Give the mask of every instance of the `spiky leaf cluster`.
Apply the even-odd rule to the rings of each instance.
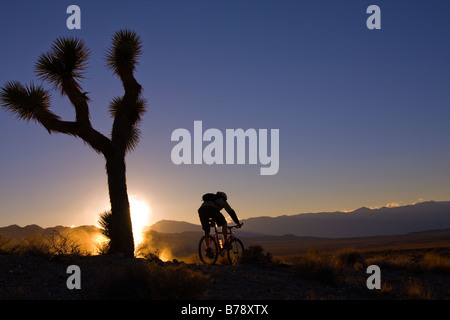
[[[59,91],[63,94],[65,93],[67,85],[72,85],[79,90],[81,90],[81,86],[79,80],[83,79],[87,64],[88,59],[90,54],[88,49],[83,41],[77,38],[58,38],[54,43],[49,51],[40,55],[35,67],[36,74],[38,75],[39,79],[47,81],[53,85],[55,89]]]
[[[26,87],[17,81],[8,81],[0,91],[0,100],[3,107],[8,111],[16,116],[17,118],[28,121],[32,120],[37,120],[43,112],[48,112],[48,108],[50,107],[50,93],[41,86],[32,83]]]
[[[139,97],[136,103],[136,107],[129,111],[128,121],[132,124],[128,126],[128,130],[125,131],[126,136],[125,138],[127,142],[126,151],[128,152],[134,150],[137,146],[139,142],[141,131],[140,133],[139,125],[142,120],[142,117],[146,110],[146,99]],[[112,118],[116,118],[120,112],[125,112],[125,108],[123,104],[123,97],[114,97],[109,106],[109,112]]]
[[[122,76],[128,72],[134,72],[137,64],[137,59],[141,56],[142,52],[142,42],[139,36],[134,31],[126,30],[120,30],[113,35],[112,42],[112,46],[108,50],[106,56],[107,67],[113,70],[118,76]]]

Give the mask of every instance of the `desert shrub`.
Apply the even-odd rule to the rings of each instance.
[[[78,241],[73,239],[68,235],[63,235],[57,231],[53,231],[47,238],[46,236],[48,254],[52,256],[69,255],[81,255],[86,253],[82,251],[81,246]]]
[[[0,254],[10,254],[12,250],[11,241],[13,239],[9,238],[8,238],[0,234]]]
[[[255,265],[264,266],[271,265],[272,263],[272,254],[268,252],[268,253],[264,254],[264,250],[262,246],[258,245],[253,245],[255,246],[250,246],[244,250],[242,257],[241,263],[244,264],[251,264]]]
[[[44,256],[49,256],[50,251],[48,242],[43,235],[34,234],[28,236],[23,240],[16,244],[14,251],[14,253],[23,255]]]
[[[341,264],[344,269],[346,266],[350,266],[354,268],[355,270],[359,271],[366,268],[367,264],[365,260],[361,254],[357,251],[353,249],[345,249],[338,251],[334,254],[335,258],[336,259],[338,264]]]
[[[48,255],[47,246],[44,238],[37,235],[30,235],[23,239],[19,241],[14,238],[8,238],[0,236],[0,254],[9,255]]]
[[[98,290],[101,299],[144,299],[159,300],[200,299],[204,296],[211,283],[209,277],[197,272],[190,270],[186,265],[182,264],[175,266],[169,266],[147,261],[142,259],[135,259],[121,264],[117,264],[102,271],[99,276]]]
[[[291,259],[295,273],[299,278],[311,278],[326,284],[330,284],[334,285],[340,283],[343,272],[343,265],[333,256],[320,251],[309,251],[304,254]]]
[[[64,235],[55,230],[49,235],[45,236],[37,233],[29,235],[22,240],[7,239],[1,236],[0,237],[0,253],[5,254],[40,256],[49,258],[64,255],[87,255],[88,252],[82,248],[78,241],[71,238],[70,235]]]

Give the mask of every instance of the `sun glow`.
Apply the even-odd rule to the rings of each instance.
[[[132,223],[132,227],[134,239],[135,246],[137,247],[143,240],[143,232],[145,227],[148,226],[151,210],[149,206],[146,202],[141,200],[137,200],[136,198],[130,197],[129,201],[130,205],[130,211]]]

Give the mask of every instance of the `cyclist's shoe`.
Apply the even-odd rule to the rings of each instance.
[[[211,248],[207,248],[206,252],[206,256],[211,259],[215,258],[214,257],[214,254]]]

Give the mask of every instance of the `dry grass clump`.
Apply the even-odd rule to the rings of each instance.
[[[445,253],[440,253],[431,251],[427,252],[407,252],[389,250],[389,251],[377,254],[367,259],[370,264],[378,264],[381,268],[402,269],[420,273],[431,272],[450,274],[450,256],[444,252]]]
[[[418,250],[405,251],[399,250],[391,250],[372,253],[362,252],[350,249],[344,249],[336,252],[309,251],[305,254],[283,258],[282,261],[292,266],[296,271],[296,275],[304,279],[313,279],[328,285],[336,285],[353,288],[370,298],[396,298],[416,300],[428,300],[438,298],[426,278],[421,278],[421,274],[450,274],[450,257],[447,250],[436,251]],[[365,290],[365,282],[368,276],[366,272],[367,267],[372,264],[380,266],[381,272],[381,290]]]
[[[450,273],[450,256],[446,256],[439,254],[431,252],[426,252],[422,257],[418,264],[419,270],[423,272],[431,272]]]
[[[415,279],[411,279],[406,285],[406,287],[404,291],[407,298],[411,300],[430,300],[435,299],[434,295],[432,292],[431,288],[427,285]]]
[[[250,246],[244,250],[241,262],[243,264],[249,264],[261,266],[269,266],[273,264],[273,260],[272,262],[273,257],[271,253],[270,252],[264,253],[264,249],[262,246],[258,245],[252,245],[254,246]]]
[[[288,258],[285,262],[292,265],[297,276],[301,278],[305,278],[314,279],[323,283],[335,285],[341,282],[344,271],[344,267],[346,259],[344,256],[338,256],[320,251],[309,251],[304,254]]]

